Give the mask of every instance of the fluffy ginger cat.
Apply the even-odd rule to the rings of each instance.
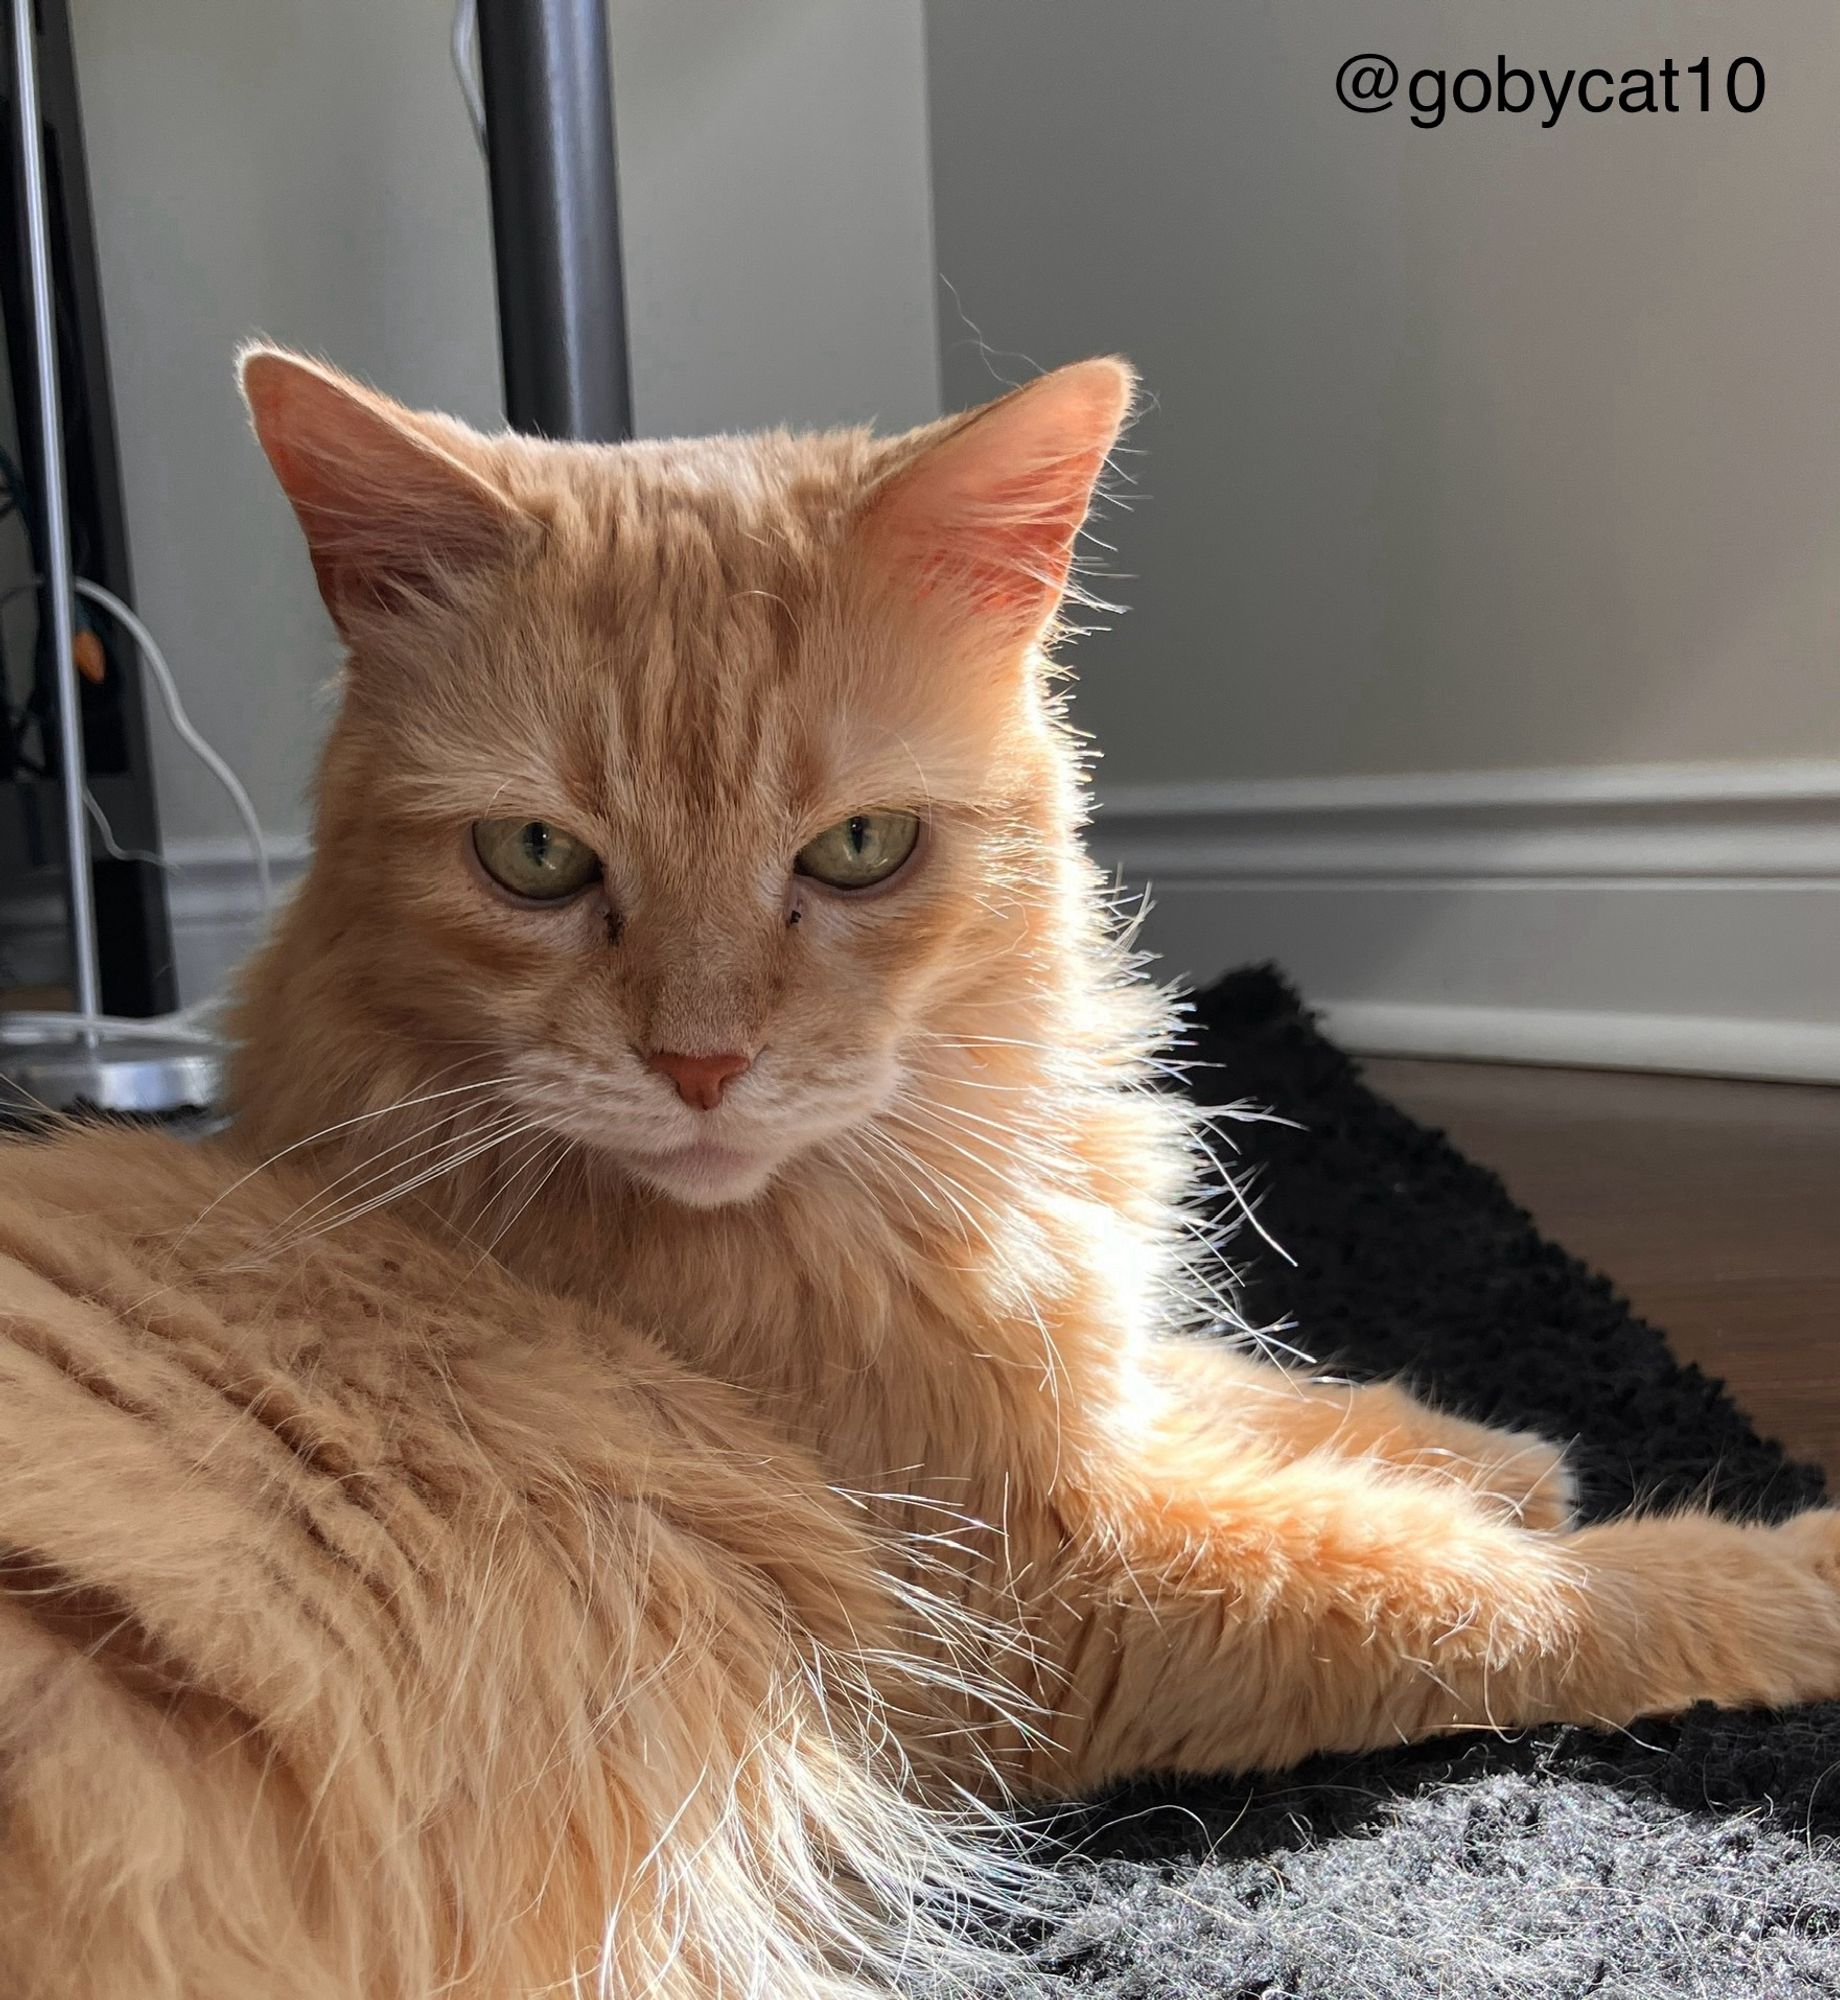
[[[1152,1083],[1168,1012],[1132,970],[1080,841],[1082,762],[1045,667],[1077,533],[1131,395],[1125,367],[1093,360],[905,438],[770,436],[603,448],[476,435],[281,351],[247,356],[244,388],[349,656],[319,785],[313,869],[244,988],[234,1131],[209,1145],[79,1132],[1,1158],[0,1986],[8,1995],[387,2000],[539,1994],[843,1996],[953,1972],[952,1908],[1006,1884],[965,1833],[965,1804],[1081,1792],[1142,1770],[1260,1769],[1448,1730],[1840,1695],[1840,1516],[1753,1527],[1691,1513],[1574,1529],[1559,1452],[1437,1413],[1398,1391],[1289,1375],[1184,1332],[1194,1114]]]

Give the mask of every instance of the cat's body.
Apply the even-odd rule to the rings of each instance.
[[[863,1989],[824,1968],[909,1951],[913,1873],[945,1881],[957,1865],[944,1826],[892,1807],[903,1765],[869,1680],[899,1705],[896,1600],[877,1573],[882,1546],[808,1459],[757,1422],[736,1394],[692,1377],[651,1342],[381,1216],[272,1256],[320,1198],[323,1182],[151,1135],[92,1133],[0,1152],[0,1798],[0,1988],[9,1996],[269,2000],[594,1992],[843,1994]]]
[[[820,1962],[848,1960],[850,1850],[877,1848],[892,1910],[926,1822],[904,1797],[1078,1791],[1137,1770],[1262,1766],[1454,1728],[1831,1694],[1840,1688],[1840,1524],[1823,1513],[1771,1530],[1687,1516],[1567,1532],[1568,1484],[1555,1449],[1432,1413],[1390,1387],[1317,1383],[1184,1338],[1189,1113],[1149,1085],[1169,1021],[1122,956],[1078,840],[1079,764],[1036,652],[1126,390],[1114,364],[1088,364],[912,440],[770,438],[612,452],[484,440],[268,354],[249,370],[258,427],[301,519],[353,665],[321,783],[315,869],[247,987],[236,1135],[181,1167],[148,1151],[126,1220],[96,1190],[123,1171],[73,1139],[46,1183],[13,1155],[9,1204],[111,1213],[100,1285],[72,1222],[55,1272],[4,1279],[25,1355],[60,1311],[128,1368],[176,1347],[256,1359],[261,1384],[161,1442],[171,1490],[229,1477],[227,1453],[334,1504],[380,1566],[353,1576],[288,1514],[300,1559],[342,1577],[363,1646],[410,1591],[435,1673],[370,1735],[389,1770],[366,1787],[337,1732],[326,1797],[353,1803],[325,1874],[269,1881],[241,1935],[259,1945],[307,1890],[434,1940],[422,1957],[273,1986],[140,1981],[145,1992],[423,1995],[433,1966],[469,1995],[522,1991],[565,1949],[590,1964],[606,1929],[619,1993],[678,1920],[673,1993],[821,1992]],[[65,1515],[121,1532],[131,1493],[70,1463],[37,1515],[19,1513],[43,1427],[25,1416],[0,1529],[57,1587],[7,1611],[41,1655],[55,1588],[125,1591],[134,1631],[162,1632],[168,1568],[99,1575],[102,1542],[38,1545]],[[283,1628],[319,1633],[317,1609],[291,1596],[255,1694],[216,1682],[207,1621],[173,1658],[204,1689],[198,1736],[162,1735],[171,1828],[242,1804],[253,1748],[221,1797],[187,1790],[221,1703],[271,1736],[310,1700],[361,1701],[328,1664],[295,1688]],[[86,1806],[41,1855],[15,1811],[16,1923],[75,1908]],[[428,1454],[457,1481],[450,1537],[430,1560],[420,1496],[401,1518],[343,1494],[417,1490]],[[149,1418],[60,1364],[49,1388],[103,1427]],[[578,1730],[573,1757],[535,1757],[536,1727],[494,1734],[528,1678],[550,1735]],[[332,1382],[341,1443],[273,1419]],[[257,1542],[229,1537],[209,1563],[230,1603]],[[210,1936],[208,1876],[174,1862],[195,1935]],[[531,1889],[580,1813],[553,1907]],[[334,1879],[370,1839],[399,1872]],[[496,1535],[537,1531],[507,1580]],[[732,1726],[746,1713],[777,1719],[751,1754]],[[747,1936],[718,1964],[723,1895]],[[731,1806],[709,1839],[695,1825],[712,1786]],[[785,1964],[761,1957],[782,1897]],[[429,1798],[493,1827],[462,1837]]]

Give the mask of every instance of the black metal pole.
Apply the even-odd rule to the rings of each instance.
[[[633,434],[619,229],[617,174],[604,0],[477,0],[506,414],[514,429],[555,437],[617,442]]]

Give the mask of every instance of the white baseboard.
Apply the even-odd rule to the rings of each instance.
[[[1248,959],[1275,959],[1325,1013],[1332,1032],[1356,1051],[1706,1072],[1768,1078],[1840,1081],[1840,763],[1797,761],[1766,765],[1682,765],[1111,788],[1093,824],[1094,852],[1153,897],[1143,936],[1171,970],[1198,981]]]
[[[255,866],[243,841],[231,837],[170,841],[165,850],[169,866],[168,901],[181,1003],[190,1005],[223,990],[232,973],[261,939],[265,924]],[[265,843],[276,903],[282,902],[305,872],[312,850],[306,834],[270,835]]]
[[[1766,765],[1660,766],[1109,788],[1091,830],[1095,853],[1153,898],[1144,939],[1170,970],[1197,981],[1251,960],[1275,959],[1325,1013],[1331,1032],[1353,1050],[1840,1082],[1840,763],[1800,761]],[[170,901],[180,993],[188,1003],[216,991],[261,933],[253,864],[234,838],[170,842]],[[12,977],[52,980],[62,976],[61,912],[0,895],[0,946]],[[269,845],[278,891],[285,893],[307,864],[305,836],[280,836]]]
[[[177,985],[181,1004],[192,1004],[222,990],[231,972],[260,939],[264,921],[257,873],[246,843],[236,837],[170,840],[166,845],[167,891]],[[23,894],[0,892],[0,964],[9,983],[56,986],[67,981],[66,920],[60,895],[39,890]],[[311,847],[305,835],[271,835],[265,843],[277,902],[284,897],[305,870]]]
[[[1578,1010],[1354,1001],[1322,1005],[1325,1030],[1344,1047],[1357,1053],[1690,1073],[1784,1081],[1833,1082],[1840,1079],[1840,1025]]]

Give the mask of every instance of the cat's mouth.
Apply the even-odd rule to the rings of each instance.
[[[690,1207],[709,1209],[753,1200],[792,1161],[861,1126],[895,1096],[901,1078],[891,1058],[882,1069],[840,1077],[830,1092],[785,1088],[739,1110],[726,1103],[713,1113],[684,1114],[678,1106],[659,1102],[662,1092],[645,1088],[658,1080],[606,1077],[584,1064],[531,1053],[519,1066],[526,1071],[517,1100],[528,1115],[550,1130],[592,1150],[636,1185]]]

